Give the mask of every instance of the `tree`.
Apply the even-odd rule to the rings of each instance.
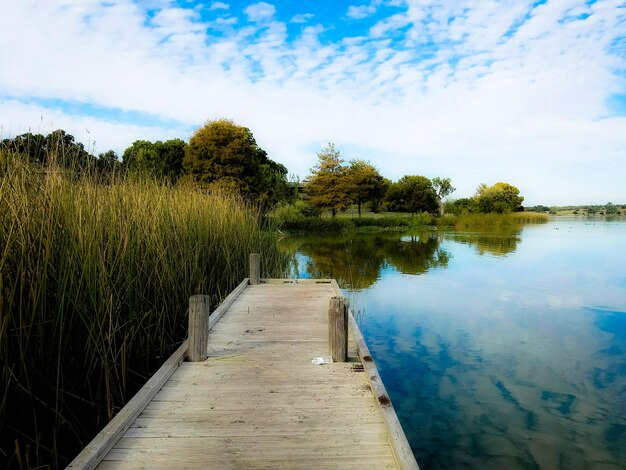
[[[74,172],[79,173],[90,168],[94,168],[97,162],[96,157],[86,151],[84,146],[81,142],[76,142],[74,137],[61,129],[57,129],[48,135],[45,143],[46,159],[55,161],[62,166]]]
[[[490,187],[484,184],[479,185],[475,197],[480,212],[487,213],[493,212],[498,213],[503,213],[519,211],[523,210],[522,202],[525,199],[519,195],[519,189],[507,183],[499,182]]]
[[[471,213],[478,212],[478,206],[476,198],[460,198],[453,201],[447,203],[446,207],[446,211],[453,214],[458,215],[465,213]]]
[[[439,207],[438,203],[437,194],[432,184],[431,180],[423,176],[409,176],[407,175],[391,185],[387,193],[387,200],[392,210],[396,211],[416,213],[421,212],[436,213]]]
[[[132,172],[138,172],[165,179],[171,182],[175,182],[182,174],[182,166],[186,145],[184,141],[180,139],[172,139],[164,142],[160,141],[152,142],[145,140],[137,140],[129,147],[124,151],[123,158],[124,165],[126,169]]]
[[[349,173],[349,168],[344,165],[345,161],[341,159],[340,152],[336,150],[334,144],[330,143],[322,151],[317,153],[318,162],[311,170],[311,175],[307,180],[307,184],[306,189],[310,199],[310,204],[321,209],[330,209],[334,218],[338,210],[343,211],[347,209],[353,200],[353,192],[355,188]]]
[[[30,163],[41,165],[47,164],[48,162],[53,161],[62,167],[76,172],[80,172],[93,167],[96,163],[96,157],[86,151],[84,146],[81,142],[76,142],[75,138],[62,129],[58,129],[45,136],[38,134],[26,133],[11,139],[4,139],[1,146],[7,151],[13,154],[19,154],[26,155]]]
[[[287,170],[284,166],[269,159],[266,152],[258,146],[251,131],[247,128],[236,124],[232,120],[222,119],[208,122],[193,134],[185,151],[183,162],[183,170],[190,178],[204,186],[218,186],[235,190],[248,198],[265,206],[279,201],[282,194],[286,194],[287,188],[286,178]]]
[[[444,178],[436,177],[432,179],[432,184],[435,191],[437,195],[439,206],[439,214],[442,215],[444,214],[444,206],[443,199],[455,191],[456,188],[452,186],[450,178]]]
[[[2,149],[14,155],[17,154],[27,155],[30,162],[35,163],[42,164],[46,162],[47,152],[46,148],[47,138],[40,134],[33,134],[29,132],[15,137],[15,138],[2,140]]]
[[[387,190],[387,186],[384,179],[375,167],[368,162],[356,159],[350,161],[350,165],[348,172],[354,186],[353,196],[358,208],[358,216],[361,217],[361,207],[364,202],[372,202],[373,206],[377,207],[383,199]]]
[[[618,206],[617,206],[610,202],[608,202],[605,206],[605,211],[606,215],[618,215],[620,212]]]
[[[121,164],[115,151],[110,150],[100,154],[99,153],[97,163],[98,171],[101,177],[105,179],[110,179],[111,175],[118,173],[121,169],[122,164]]]
[[[547,206],[543,205],[535,205],[537,206],[527,207],[525,209],[526,211],[537,212],[549,212],[550,210],[551,209]]]

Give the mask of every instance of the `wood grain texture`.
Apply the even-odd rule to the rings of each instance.
[[[348,328],[347,305],[347,299],[344,297],[331,297],[329,302],[328,319],[328,332],[329,354],[335,362],[346,362],[348,355]]]
[[[250,285],[256,285],[260,284],[261,275],[260,274],[260,269],[261,263],[260,254],[252,253],[254,254],[250,254],[249,260],[250,268]]]
[[[207,361],[182,364],[150,402],[100,464],[101,469],[174,468],[345,468],[374,469],[397,468],[386,420],[360,363],[354,338],[349,337],[348,362],[315,366],[310,360],[328,353],[328,307],[330,297],[337,295],[331,282],[262,282],[258,285],[248,285],[230,305],[219,321],[212,326]]]
[[[188,323],[188,347],[187,356],[189,361],[196,362],[207,360],[207,346],[209,330],[208,320],[210,311],[209,296],[203,295],[195,295],[189,298]]]

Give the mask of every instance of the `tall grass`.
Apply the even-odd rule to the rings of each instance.
[[[548,222],[548,215],[544,213],[530,212],[517,212],[513,213],[506,213],[502,214],[494,213],[466,213],[459,215],[447,214],[438,220],[438,225],[445,226],[454,227],[459,230],[469,229],[478,228],[476,229],[489,228],[502,228],[518,226],[523,224],[544,223]]]
[[[245,277],[249,252],[262,253],[264,275],[281,276],[287,265],[286,256],[279,253],[274,236],[262,231],[257,211],[229,194],[202,194],[191,187],[172,188],[153,181],[121,179],[101,185],[96,178],[70,177],[57,167],[37,168],[5,155],[0,171],[0,463],[20,469],[48,465],[54,468],[65,466],[105,423],[116,413],[184,338],[186,329],[186,305],[191,294],[210,294],[213,306]]]

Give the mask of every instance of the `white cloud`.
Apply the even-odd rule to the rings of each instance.
[[[212,118],[229,117],[252,129],[260,145],[275,159],[303,178],[315,161],[315,150],[333,140],[346,156],[368,158],[392,179],[408,173],[451,176],[459,197],[472,194],[479,182],[507,181],[520,187],[529,204],[546,203],[626,201],[626,117],[611,115],[606,102],[613,94],[625,93],[625,82],[614,71],[626,68],[624,57],[610,51],[623,29],[624,14],[618,1],[608,0],[589,5],[583,2],[549,2],[536,7],[529,2],[408,1],[406,9],[378,19],[369,34],[330,41],[323,26],[303,26],[294,40],[289,37],[287,24],[276,19],[274,5],[258,2],[243,10],[250,20],[263,22],[234,29],[235,17],[205,22],[195,10],[176,7],[165,1],[148,22],[145,7],[130,0],[80,2],[9,0],[3,8],[4,27],[0,31],[0,105],[1,132],[16,134],[40,123],[40,116],[80,138],[87,128],[101,151],[111,148],[121,151],[137,138],[187,137],[188,129]],[[92,104],[101,107],[142,113],[181,123],[171,130],[164,125],[130,126],[101,118],[83,117],[54,106],[21,104],[33,97]],[[562,20],[584,14],[591,15],[586,19]],[[602,181],[602,185],[589,185],[590,180]]]
[[[310,13],[306,13],[304,14],[297,14],[292,17],[290,21],[292,23],[306,23],[315,16],[314,14]]]
[[[357,6],[352,5],[348,9],[346,16],[353,19],[363,19],[372,15],[376,12],[376,7],[372,5],[363,5]]]
[[[261,21],[269,19],[273,17],[276,11],[276,9],[274,5],[264,2],[260,2],[253,4],[249,5],[244,11],[250,21],[256,22],[257,21]]]
[[[375,38],[380,38],[384,37],[391,32],[405,27],[411,23],[410,19],[406,15],[400,14],[395,14],[395,15],[382,19],[370,28],[370,35]]]
[[[6,116],[11,116],[14,124],[1,125],[0,130],[0,139],[9,138],[27,132],[39,133],[46,135],[57,129],[65,129],[79,141],[83,142],[88,151],[97,154],[112,149],[116,151],[120,157],[124,149],[130,145],[133,141],[142,139],[154,141],[180,137],[189,131],[185,128],[173,128],[169,126],[142,126],[123,123],[117,123],[94,118],[68,114],[57,107],[44,107],[37,105],[24,104],[14,100],[1,100],[0,121],[4,121]]]
[[[218,1],[212,3],[209,9],[212,10],[228,10],[230,7],[230,5],[226,3]]]

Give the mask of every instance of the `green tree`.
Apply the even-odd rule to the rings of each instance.
[[[343,211],[347,209],[353,200],[354,184],[349,173],[349,169],[341,158],[339,151],[335,149],[335,145],[329,142],[328,146],[317,153],[318,162],[311,170],[311,175],[307,180],[306,188],[310,204],[321,209],[330,209],[334,218],[338,210]]]
[[[543,205],[538,205],[534,206],[525,208],[526,211],[537,212],[549,212],[550,210],[551,209],[547,206]]]
[[[606,215],[618,215],[620,212],[618,206],[617,206],[610,202],[608,202],[605,206],[605,211]]]
[[[394,211],[415,213],[420,212],[437,213],[439,207],[437,194],[432,184],[431,180],[424,176],[412,176],[406,175],[396,182],[392,184],[387,193],[386,199],[389,203],[390,208]]]
[[[432,179],[432,184],[435,191],[437,195],[439,206],[439,214],[442,215],[444,214],[445,208],[443,201],[442,200],[457,189],[452,186],[450,178],[444,178],[436,177]]]
[[[14,155],[18,154],[27,155],[30,162],[35,163],[42,164],[46,162],[47,153],[46,148],[47,138],[40,134],[25,133],[17,136],[15,138],[2,140],[2,149]]]
[[[184,141],[180,139],[172,139],[164,142],[160,141],[152,142],[144,140],[137,140],[129,147],[124,151],[123,158],[124,165],[126,169],[132,172],[139,172],[147,174],[174,182],[182,175],[182,166],[186,145]]]
[[[446,211],[453,214],[458,215],[465,213],[469,213],[478,212],[478,206],[477,202],[475,198],[460,198],[453,201],[447,203],[446,207]]]
[[[19,154],[27,156],[30,163],[43,165],[53,160],[60,165],[65,168],[73,171],[80,172],[95,166],[97,159],[87,151],[82,143],[76,141],[72,135],[61,129],[57,129],[46,136],[39,134],[26,133],[11,139],[4,139],[2,142],[2,148],[6,151],[14,155]]]
[[[358,208],[358,216],[361,217],[361,207],[363,203],[372,202],[373,207],[378,207],[383,199],[388,188],[383,178],[375,167],[368,162],[356,159],[350,161],[350,165],[348,173],[354,185],[354,189],[353,196]]]
[[[495,212],[496,213],[503,213],[519,211],[523,211],[522,203],[524,198],[518,194],[520,192],[518,188],[507,183],[499,182],[490,187],[484,184],[479,185],[475,197],[480,212],[487,213]]]
[[[109,179],[115,173],[120,173],[122,165],[115,151],[109,149],[109,151],[99,154],[97,162],[98,172],[101,178],[105,180]]]
[[[223,187],[235,190],[248,198],[265,206],[275,204],[287,191],[287,169],[282,165],[269,159],[266,152],[258,146],[251,131],[247,128],[236,124],[232,120],[222,119],[208,122],[193,134],[185,151],[183,162],[183,169],[186,175],[201,185]]]
[[[75,137],[61,129],[59,129],[50,133],[45,140],[45,157],[46,161],[52,159],[62,166],[74,172],[80,173],[88,169],[94,168],[97,163],[97,158],[87,151],[82,143],[76,142]]]

